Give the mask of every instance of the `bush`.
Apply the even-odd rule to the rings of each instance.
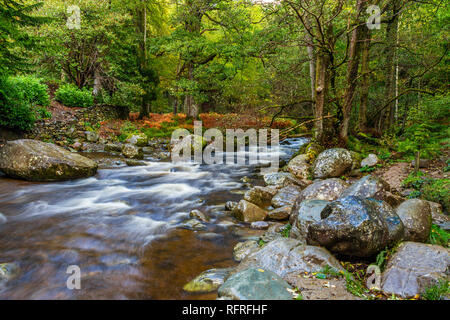
[[[85,88],[81,90],[75,86],[71,84],[65,84],[58,89],[55,94],[55,99],[65,105],[71,107],[89,107],[93,105],[93,98],[92,94],[89,90]]]
[[[0,78],[0,126],[14,130],[26,131],[32,128],[36,119],[36,111],[41,115],[46,112],[41,111],[48,105],[50,100],[47,91],[47,86],[38,79],[30,76],[18,76],[20,77]]]

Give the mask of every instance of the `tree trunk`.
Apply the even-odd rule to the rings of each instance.
[[[339,137],[342,143],[346,144],[348,139],[348,134],[350,119],[357,82],[360,54],[361,41],[360,40],[361,28],[365,27],[365,24],[360,23],[359,18],[363,9],[364,0],[358,0],[357,5],[357,17],[355,21],[356,26],[353,30],[351,35],[349,51],[349,58],[347,66],[346,84],[347,86],[344,93],[344,103],[342,109],[342,120],[340,127]]]
[[[369,66],[370,48],[371,34],[369,29],[366,26],[362,28],[362,39],[364,39],[362,44],[361,71],[362,75],[361,84],[360,103],[359,112],[358,125],[359,131],[364,132],[367,127],[367,107],[368,103],[369,83]]]
[[[314,115],[316,120],[315,123],[315,139],[320,143],[322,143],[324,138],[323,133],[323,119],[325,106],[327,102],[328,94],[328,74],[327,70],[329,65],[329,54],[322,49],[317,53],[316,60],[316,84],[315,91],[316,97],[315,110]]]
[[[198,111],[198,106],[192,94],[193,93],[188,93],[185,98],[185,105],[187,117],[196,119],[198,117],[199,109]],[[194,81],[194,67],[193,62],[188,62],[188,68],[187,66],[188,72],[188,78],[190,81]]]
[[[400,4],[400,0],[393,0],[391,4],[391,11],[390,9],[391,18],[388,23],[386,31],[386,45],[385,54],[386,58],[385,67],[386,82],[385,87],[385,105],[394,98],[396,84],[395,83],[395,60],[398,31],[398,27]],[[393,100],[386,109],[381,114],[378,127],[381,134],[383,130],[389,129],[394,124],[395,105]]]

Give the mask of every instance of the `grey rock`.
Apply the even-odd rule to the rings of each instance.
[[[300,154],[289,161],[287,168],[293,175],[299,179],[308,179],[309,175],[309,171],[311,166],[308,162],[308,156],[305,154]]]
[[[133,159],[126,159],[125,164],[126,162],[127,166],[146,166],[147,164],[145,162]]]
[[[379,160],[377,156],[378,155],[373,154],[369,154],[368,156],[361,161],[361,167],[372,167],[378,164]]]
[[[286,206],[293,206],[294,203],[298,196],[300,195],[301,189],[300,187],[291,185],[293,186],[287,186],[280,189],[277,193],[272,199],[271,203],[274,208],[278,208]]]
[[[328,204],[321,212],[321,220],[310,224],[308,228],[307,243],[327,247],[330,251],[351,256],[365,257],[369,257],[376,254],[387,246],[391,245],[402,239],[404,232],[404,227],[402,222],[390,205],[382,201],[371,199],[365,199],[353,196],[341,198]]]
[[[290,218],[290,223],[292,227],[290,234],[290,237],[293,238],[298,239],[304,242],[306,241],[308,230],[309,225],[313,223],[321,220],[321,212],[330,201],[309,199],[301,202],[296,202],[293,208]]]
[[[305,200],[312,199],[332,201],[337,199],[348,186],[348,184],[340,179],[334,178],[330,178],[332,179],[320,180],[315,182],[307,187],[301,192],[296,201],[301,202]]]
[[[328,265],[336,270],[343,270],[339,262],[325,248],[306,245],[295,239],[287,238],[278,238],[266,244],[259,250],[253,252],[246,256],[244,260],[236,267],[236,272],[249,268],[261,268],[265,270],[269,270],[274,272],[282,278],[293,272],[301,273],[302,272],[318,272]]]
[[[260,236],[259,240],[264,241],[262,242],[268,243],[277,239],[282,238],[282,237],[281,233],[276,231],[270,230],[264,233],[264,234]]]
[[[10,177],[33,181],[56,181],[83,178],[95,175],[97,171],[98,166],[96,162],[80,155],[69,151],[50,143],[41,142],[36,140],[23,139],[21,140],[8,141],[0,151],[0,170]]]
[[[250,226],[251,229],[262,230],[267,230],[269,228],[269,224],[267,222],[263,221],[254,221],[256,222],[252,222]]]
[[[259,246],[257,241],[253,240],[249,240],[244,242],[238,242],[240,243],[236,244],[233,250],[233,256],[234,260],[239,262],[240,261],[244,259],[247,255],[254,251],[259,250]]]
[[[302,188],[311,183],[308,181],[298,179],[293,175],[291,173],[283,172],[277,172],[275,173],[269,173],[264,175],[263,177],[266,184],[266,185],[273,186],[282,187],[290,185],[296,185],[302,187]]]
[[[441,225],[442,224],[449,223],[450,221],[450,217],[444,214],[443,215],[442,205],[438,203],[430,201],[426,201],[429,205],[432,217],[432,223],[435,224]]]
[[[425,244],[412,242],[403,242],[397,249],[395,253],[389,260],[385,270],[382,274],[382,291],[389,295],[394,294],[405,298],[409,298],[422,293],[427,288],[438,283],[441,280],[448,280],[448,272],[450,265],[450,254],[449,249],[436,245]]]
[[[196,293],[204,293],[213,292],[217,290],[225,281],[225,280],[229,275],[233,268],[224,268],[222,269],[213,269],[207,270],[203,272],[184,286],[183,285],[183,290],[187,292]]]
[[[233,300],[292,300],[293,296],[288,289],[292,290],[289,284],[278,276],[277,274],[267,270],[249,268],[249,269],[241,271],[230,276],[218,290],[218,296],[221,298],[225,297],[230,298]]]
[[[285,206],[274,209],[268,212],[268,214],[267,218],[273,220],[284,220],[288,219],[290,215],[292,210],[292,206]]]
[[[99,140],[99,136],[98,133],[97,133],[93,131],[86,131],[85,133],[86,139],[88,142],[92,142],[94,143],[98,141]]]
[[[104,148],[104,151],[109,152],[121,152],[122,150],[122,145],[117,143],[107,143]]]
[[[431,213],[430,206],[427,201],[419,199],[408,199],[397,207],[396,212],[402,221],[405,228],[405,233],[404,240],[419,242],[424,242],[428,239],[431,228],[432,221],[432,217]]]
[[[142,149],[134,145],[130,144],[124,144],[122,147],[122,153],[126,158],[135,159],[143,159],[144,157],[144,155]]]
[[[335,148],[331,149],[328,149],[320,153],[314,163],[313,168],[313,174],[314,178],[324,178],[339,177],[344,173],[351,168],[352,164],[352,158],[350,153],[348,150],[341,148]]]
[[[267,211],[245,200],[241,200],[238,204],[233,210],[233,214],[238,220],[246,222],[262,221],[265,220],[265,219],[267,215]]]
[[[277,192],[277,189],[273,187],[266,187],[256,186],[246,192],[243,199],[259,206],[264,206],[269,205],[272,198]]]
[[[133,135],[126,140],[126,143],[132,144],[139,147],[144,147],[148,145],[148,139],[146,135],[144,134],[136,134],[134,135]]]
[[[205,224],[200,221],[196,219],[191,219],[186,221],[179,226],[182,228],[187,229],[195,231],[199,231],[206,230],[207,228]]]
[[[189,216],[192,218],[197,219],[201,221],[205,222],[209,221],[209,218],[202,212],[199,210],[195,209],[191,211],[190,212]]]
[[[367,175],[354,183],[342,192],[340,197],[353,196],[357,196],[363,198],[374,198],[378,200],[385,200],[385,196],[386,192],[390,190],[390,186],[383,180],[381,178],[370,175]]]
[[[231,201],[227,201],[225,205],[225,210],[228,211],[233,211],[236,207],[238,204],[237,202]]]

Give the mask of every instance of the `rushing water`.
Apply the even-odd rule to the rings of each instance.
[[[0,287],[0,299],[195,299],[216,298],[215,294],[186,294],[181,287],[205,269],[233,266],[232,248],[241,238],[253,234],[244,226],[237,223],[224,209],[224,202],[230,200],[239,200],[247,187],[240,179],[245,176],[254,177],[250,181],[255,184],[261,183],[261,178],[256,175],[254,166],[241,166],[233,164],[210,165],[187,163],[156,162],[147,157],[147,166],[103,169],[94,177],[72,181],[55,183],[32,183],[4,178],[0,178],[0,263],[14,262],[20,266],[16,277]],[[193,231],[180,228],[192,209],[198,209],[212,217],[205,231]],[[278,152],[281,159],[288,159],[306,139],[292,139],[283,142],[279,148],[273,148],[270,152]],[[69,265],[78,265],[81,270],[81,290],[69,290],[65,284],[69,276],[66,272]]]

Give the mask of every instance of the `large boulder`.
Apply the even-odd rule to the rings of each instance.
[[[278,208],[286,206],[293,206],[295,202],[295,201],[300,194],[301,190],[301,188],[297,186],[291,185],[292,186],[288,186],[281,188],[272,199],[271,203],[274,208]]]
[[[330,251],[351,256],[366,257],[373,256],[386,247],[402,239],[404,232],[404,228],[402,222],[390,205],[382,201],[371,199],[365,199],[353,196],[341,198],[328,204],[321,212],[321,220],[311,224],[308,228],[307,243],[327,247]]]
[[[0,151],[0,170],[10,177],[22,179],[30,181],[56,181],[83,178],[95,175],[97,171],[98,166],[96,162],[80,155],[66,150],[53,144],[35,140],[24,139],[20,140],[8,141],[4,147]]]
[[[335,178],[330,178],[332,179],[320,180],[315,182],[304,189],[297,198],[297,203],[308,199],[314,199],[332,201],[337,199],[348,186],[348,184],[342,180]]]
[[[352,167],[353,160],[351,154],[348,150],[341,148],[334,148],[332,149],[328,149],[320,153],[314,163],[313,168],[313,174],[314,178],[319,178],[321,179],[335,177],[339,177],[348,170]]]
[[[265,220],[265,219],[267,215],[267,211],[261,208],[256,205],[249,202],[245,200],[241,200],[233,210],[233,213],[236,218],[242,221],[247,222],[261,221]]]
[[[383,180],[381,178],[370,175],[367,175],[354,183],[349,187],[342,192],[341,197],[352,196],[356,196],[364,198],[374,198],[380,200],[384,200],[385,196],[385,192],[390,190],[390,186]]]
[[[288,171],[298,178],[303,180],[304,179],[308,179],[309,175],[310,164],[308,162],[308,156],[305,154],[300,154],[289,161],[289,162],[287,166]]]
[[[397,207],[396,212],[402,221],[405,228],[405,234],[404,239],[406,240],[418,242],[424,242],[428,239],[431,228],[432,221],[432,217],[429,203],[427,201],[419,199],[409,199],[404,202]]]
[[[291,293],[292,289],[290,285],[276,274],[270,271],[261,269],[250,268],[234,274],[228,278],[222,286],[218,290],[218,296],[221,298],[236,300],[292,300],[293,296]]]
[[[290,215],[292,210],[292,206],[288,206],[285,206],[274,209],[268,212],[268,219],[277,220],[284,220],[288,219]]]
[[[244,260],[237,266],[236,271],[240,271],[249,268],[261,268],[265,270],[269,270],[274,272],[283,278],[285,276],[293,272],[318,272],[328,265],[336,270],[343,270],[340,264],[325,248],[306,245],[296,239],[286,238],[282,238],[278,238],[266,244],[259,250],[253,252],[246,256]]]
[[[425,244],[413,242],[404,242],[399,246],[394,254],[389,260],[385,270],[382,274],[381,281],[382,291],[389,295],[394,294],[406,298],[412,297],[422,293],[429,287],[438,284],[440,280],[448,281],[448,270],[450,270],[450,253],[449,249],[436,245]]]
[[[184,286],[183,290],[187,292],[204,293],[216,291],[224,282],[229,275],[233,268],[225,268],[223,269],[213,269],[207,270],[203,272]]]
[[[124,157],[131,159],[142,159],[144,158],[144,154],[143,153],[142,148],[136,146],[132,144],[124,144],[122,147],[122,153]]]
[[[290,233],[290,237],[293,238],[298,239],[304,242],[306,241],[308,230],[309,225],[313,223],[321,220],[321,212],[330,201],[310,199],[300,202],[297,201],[292,210],[290,218],[290,223],[292,226]]]
[[[264,206],[269,205],[273,196],[277,193],[277,189],[274,187],[270,187],[272,186],[266,187],[256,186],[246,192],[243,199],[259,206]]]

